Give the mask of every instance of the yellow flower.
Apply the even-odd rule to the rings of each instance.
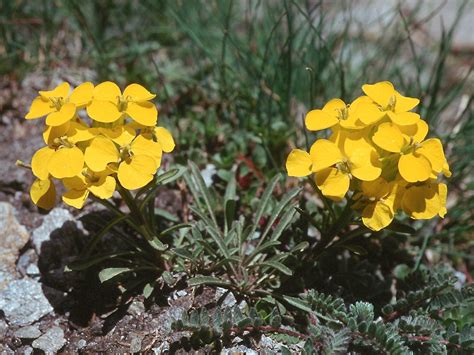
[[[371,182],[364,181],[361,184],[361,193],[356,204],[362,207],[362,223],[373,231],[378,231],[389,225],[393,219],[396,211],[394,206],[396,195],[396,189],[394,189],[394,183],[389,183],[381,177]]]
[[[110,175],[113,171],[108,170],[98,173],[96,173],[88,169],[84,169],[80,175],[70,178],[63,179],[62,181],[67,190],[62,197],[63,202],[78,209],[82,208],[90,193],[102,199],[106,199],[111,198],[115,190],[116,182],[114,178]]]
[[[368,144],[365,140],[353,141],[348,141],[343,153],[335,143],[325,139],[319,139],[312,146],[309,154],[304,151],[296,149],[291,152],[286,163],[287,171],[290,176],[307,176],[312,172],[316,173],[316,182],[323,194],[329,198],[336,200],[341,200],[349,189],[350,181],[352,177],[365,181],[370,181],[375,179],[380,176],[381,171],[376,150]]]
[[[37,178],[33,183],[30,189],[30,197],[32,202],[41,208],[49,210],[53,208],[55,204],[56,200],[56,191],[54,183],[48,178],[42,180]]]
[[[64,82],[51,91],[40,91],[38,95],[33,101],[29,111],[25,118],[28,119],[34,119],[46,116],[46,124],[49,126],[59,126],[64,124],[73,119],[76,115],[77,109],[86,106],[92,98],[93,84],[89,82],[84,83],[75,88],[69,96],[70,86],[68,83]]]
[[[412,184],[406,187],[403,193],[401,204],[401,206],[405,213],[414,219],[430,219],[437,215],[443,218],[446,213],[446,207],[447,187],[444,183],[439,183],[430,180],[420,184]]]
[[[338,125],[343,128],[348,129],[361,129],[381,119],[384,115],[373,103],[369,98],[364,96],[356,99],[350,105],[346,105],[341,99],[332,99],[321,109],[317,109],[309,111],[305,119],[305,124],[308,130],[315,131],[326,129]]]
[[[150,101],[156,96],[138,84],[131,84],[126,87],[123,94],[118,86],[112,82],[108,81],[97,85],[94,89],[92,102],[87,107],[87,112],[90,117],[96,121],[106,123],[111,123],[128,116],[137,122],[145,126],[153,126],[157,123],[158,112],[155,105]]]
[[[393,122],[399,125],[410,125],[416,123],[421,117],[417,114],[412,112],[408,112],[419,104],[419,99],[403,96],[398,92],[397,92],[391,83],[387,81],[383,82],[379,82],[375,84],[366,84],[362,86],[363,92],[378,105],[380,110],[388,115]]]
[[[373,142],[379,147],[389,152],[401,154],[398,163],[398,169],[402,178],[409,182],[425,181],[434,176],[442,172],[447,176],[450,176],[449,167],[445,157],[442,145],[440,140],[433,138],[422,141],[426,132],[423,127],[420,129],[421,133],[416,132],[414,136],[408,137],[404,135],[398,126],[390,122],[386,122],[379,125],[372,138]]]
[[[160,144],[155,142],[140,135],[139,135],[130,142],[124,142],[119,147],[109,138],[102,136],[98,136],[92,140],[91,145],[85,149],[85,161],[88,167],[93,171],[98,172],[103,171],[108,167],[115,169],[114,165],[119,165],[116,169],[118,179],[121,185],[129,190],[141,188],[151,181],[161,163],[162,149]]]

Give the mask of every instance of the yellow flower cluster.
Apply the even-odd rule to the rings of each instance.
[[[449,178],[451,174],[440,140],[435,138],[426,139],[428,132],[428,125],[418,114],[410,111],[419,104],[419,99],[402,96],[389,81],[361,86],[365,95],[357,98],[349,105],[338,99],[330,100],[323,108],[310,111],[306,116],[305,123],[308,130],[315,131],[330,129],[331,133],[328,139],[317,139],[308,152],[298,149],[292,150],[285,164],[289,175],[299,177],[315,174],[315,181],[324,196],[335,201],[341,201],[348,191],[352,190],[353,208],[360,211],[364,225],[375,231],[381,230],[390,224],[396,212],[401,209],[413,219],[430,219],[437,215],[444,217],[446,209],[447,186],[436,181],[440,172]]]
[[[160,165],[163,152],[170,152],[176,147],[172,136],[164,127],[156,127],[158,112],[156,106],[150,101],[156,96],[137,83],[126,87],[123,93],[115,83],[107,81],[95,86],[89,82],[83,83],[71,91],[69,83],[63,83],[50,91],[40,91],[38,96],[34,99],[25,119],[36,119],[46,116],[46,126],[42,136],[46,146],[36,151],[32,158],[31,167],[36,179],[31,187],[30,194],[32,201],[40,207],[47,209],[54,207],[56,199],[55,179],[63,183],[66,191],[62,196],[62,200],[67,204],[81,209],[90,193],[101,199],[111,198],[118,184],[131,191],[149,184]]]

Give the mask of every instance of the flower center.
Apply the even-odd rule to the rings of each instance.
[[[56,138],[53,141],[53,146],[56,150],[62,148],[70,148],[74,147],[74,144],[68,141],[68,137],[67,136],[64,136]]]
[[[118,96],[117,97],[117,102],[118,110],[121,112],[125,111],[127,109],[127,105],[130,100],[130,97],[125,97],[122,95]]]
[[[385,109],[385,111],[394,111],[396,104],[396,96],[394,95],[392,95],[389,99],[388,103]]]
[[[64,104],[65,103],[65,99],[62,97],[52,97],[49,99],[53,107],[58,111],[59,111]]]
[[[348,115],[349,116],[347,105],[346,107],[339,109],[337,109],[337,118],[340,120],[344,120],[348,119]]]
[[[131,146],[129,145],[127,145],[120,148],[120,157],[122,161],[128,161],[133,155],[133,151],[132,153]]]

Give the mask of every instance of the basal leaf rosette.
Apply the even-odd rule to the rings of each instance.
[[[52,209],[57,201],[55,184],[62,183],[65,191],[62,196],[63,202],[77,208],[82,208],[90,194],[100,199],[107,199],[111,197],[118,186],[128,190],[139,189],[150,183],[160,166],[163,153],[171,153],[175,147],[174,139],[169,131],[163,127],[157,127],[158,111],[156,106],[150,101],[156,97],[140,84],[130,84],[122,91],[115,83],[108,81],[95,86],[89,82],[84,83],[71,90],[70,84],[64,83],[49,91],[41,91],[33,101],[25,119],[35,119],[46,117],[43,138],[45,146],[36,151],[32,158],[31,169],[36,179],[32,185],[30,195],[33,202],[40,207],[46,209]]]
[[[451,177],[449,165],[446,159],[441,141],[437,138],[427,138],[429,131],[428,124],[420,118],[419,114],[410,111],[419,104],[419,99],[404,96],[398,92],[389,81],[363,85],[362,89],[365,95],[358,97],[350,105],[337,98],[331,100],[321,108],[309,111],[305,119],[306,128],[311,131],[329,130],[329,139],[317,139],[312,145],[309,152],[299,149],[293,149],[287,158],[286,167],[289,176],[302,177],[311,175],[323,195],[335,202],[347,198],[353,209],[359,212],[363,224],[374,231],[378,231],[388,226],[393,220],[398,212],[402,211],[413,219],[430,219],[436,216],[445,217],[446,211],[447,185],[439,181],[439,176]]]

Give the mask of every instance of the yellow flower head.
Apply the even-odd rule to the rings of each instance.
[[[81,209],[90,193],[101,199],[111,198],[118,182],[125,188],[131,190],[138,189],[149,183],[160,166],[163,152],[171,152],[175,147],[174,139],[169,131],[162,127],[155,127],[158,113],[155,105],[149,101],[156,96],[138,84],[128,85],[122,94],[117,85],[111,82],[104,82],[95,87],[92,83],[81,84],[70,93],[69,83],[64,83],[50,91],[40,91],[38,97],[34,99],[26,119],[32,119],[47,116],[43,137],[46,146],[38,150],[32,157],[31,169],[37,179],[31,187],[30,195],[33,202],[43,208],[53,208],[56,198],[54,178],[63,183],[66,191],[62,197],[63,202]],[[89,116],[79,115],[78,110],[85,108]]]
[[[92,102],[87,107],[87,112],[90,117],[96,121],[106,123],[111,123],[128,116],[140,124],[146,126],[153,126],[157,123],[158,112],[155,105],[151,101],[156,95],[151,93],[142,86],[138,84],[131,84],[126,87],[123,94],[118,86],[112,82],[108,81],[97,85],[94,89]]]
[[[294,148],[287,157],[286,166],[289,176],[301,177],[314,174],[316,183],[324,196],[339,202],[351,190],[354,203],[353,208],[360,211],[363,223],[369,228],[376,231],[383,229],[391,223],[400,208],[413,219],[425,219],[445,215],[447,190],[446,185],[435,181],[442,172],[448,178],[451,174],[448,163],[445,157],[441,141],[436,138],[426,139],[429,128],[426,122],[422,120],[418,114],[410,111],[418,105],[419,99],[402,96],[389,81],[363,85],[362,89],[366,96],[359,96],[349,106],[339,99],[332,99],[321,109],[312,110],[306,115],[305,123],[308,130],[315,131],[331,129],[330,139],[316,139],[309,152]]]
[[[25,117],[27,119],[34,119],[46,116],[46,124],[49,126],[60,126],[72,120],[76,115],[76,110],[87,105],[92,98],[92,94],[94,87],[92,83],[86,82],[74,89],[70,95],[70,85],[67,83],[63,83],[59,85],[54,89],[50,91],[40,91],[38,95],[33,101],[29,111]]]

